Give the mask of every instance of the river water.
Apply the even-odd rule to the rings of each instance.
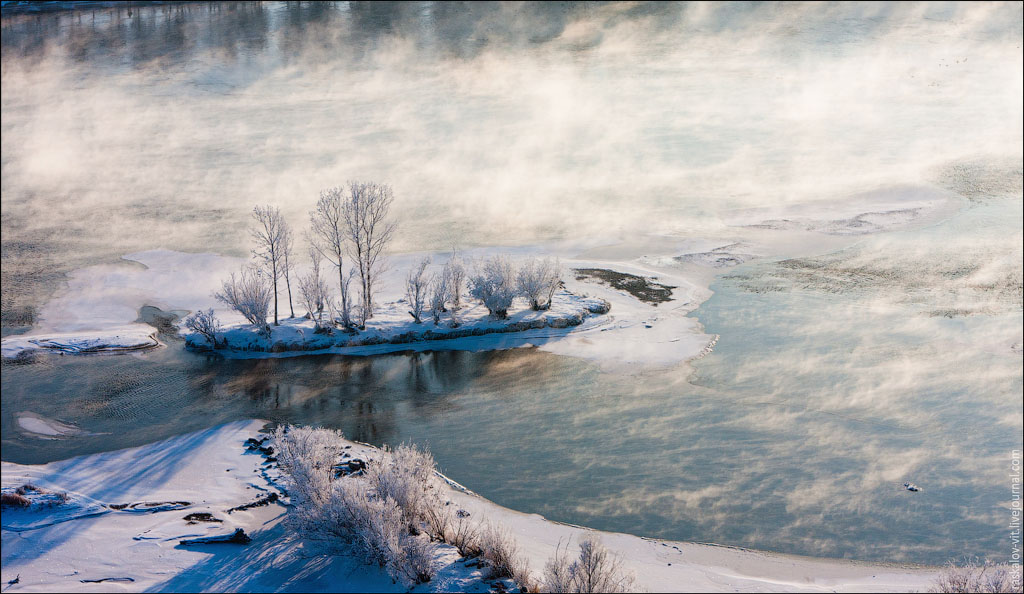
[[[400,249],[442,249],[457,235],[465,245],[513,244],[607,234],[715,232],[726,209],[829,198],[887,183],[930,183],[961,194],[961,211],[930,228],[862,237],[838,252],[746,264],[717,277],[712,298],[691,314],[720,339],[713,353],[689,366],[613,373],[586,361],[531,349],[228,361],[171,347],[128,357],[44,357],[35,363],[2,365],[3,460],[31,463],[120,448],[243,418],[325,425],[374,444],[414,441],[429,446],[445,474],[504,506],[601,529],[833,557],[939,563],[967,554],[1004,561],[1009,552],[1010,453],[1022,449],[1020,6],[792,6],[576,5],[459,7],[429,4],[216,4],[3,16],[3,333],[26,331],[38,306],[70,270],[156,247],[243,255],[247,209],[256,201],[275,201],[299,221],[321,187],[358,175],[390,180],[399,196]],[[49,441],[20,432],[17,419],[26,412],[74,424],[87,434]]]

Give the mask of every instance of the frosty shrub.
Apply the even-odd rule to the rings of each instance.
[[[238,275],[232,274],[230,278],[222,283],[222,290],[213,296],[241,314],[262,333],[269,335],[269,327],[266,321],[270,306],[273,290],[269,275],[263,273],[258,269],[250,267],[243,267]]]
[[[633,575],[624,570],[620,559],[609,553],[596,537],[589,536],[580,541],[580,553],[578,558],[570,562],[567,548],[557,550],[555,555],[545,566],[543,587],[545,591],[555,593],[591,593],[595,592],[618,593],[632,591],[635,579]]]
[[[409,532],[415,534],[422,531],[424,523],[429,523],[431,510],[441,507],[439,492],[439,481],[435,473],[435,461],[430,453],[413,445],[402,444],[392,451],[384,449],[382,459],[366,468],[366,479],[375,493],[379,496],[389,498],[396,502],[402,512]]]
[[[443,270],[443,274],[449,295],[448,296],[454,311],[458,311],[462,305],[461,301],[463,288],[466,277],[466,270],[459,252],[453,250],[452,254],[445,266]]]
[[[278,462],[286,480],[290,497],[297,510],[302,509],[306,506],[321,506],[329,494],[335,466],[342,450],[341,440],[344,436],[338,431],[320,428],[288,426],[277,429],[274,435],[277,451]]]
[[[434,547],[427,536],[410,535],[402,510],[393,499],[376,494],[369,488],[365,479],[354,477],[347,477],[333,482],[323,512],[330,535],[352,546],[365,561],[386,569],[391,576],[407,585],[413,585],[429,581],[433,576],[432,563]]]
[[[219,321],[216,317],[212,308],[206,311],[197,311],[185,318],[184,324],[187,329],[204,337],[212,347],[217,347],[216,334],[221,328]]]
[[[510,578],[526,590],[530,589],[531,578],[529,572],[528,562],[525,556],[519,554],[517,544],[507,529],[488,524],[482,531],[479,540],[481,555],[490,565],[492,576],[496,578]]]
[[[478,522],[470,518],[469,514],[463,510],[456,511],[452,505],[440,505],[428,509],[428,521],[432,537],[438,540],[456,547],[460,555],[469,558],[480,556],[480,539],[481,529]]]
[[[310,272],[297,278],[299,291],[302,304],[306,307],[308,315],[312,320],[317,330],[322,329],[322,315],[330,299],[326,280],[321,275],[320,268],[322,257],[315,248],[311,248],[309,254],[312,265]]]
[[[496,255],[484,261],[469,279],[470,293],[473,297],[482,301],[491,315],[500,319],[506,318],[516,293],[516,272],[511,262],[506,256]]]
[[[446,304],[449,298],[450,292],[448,286],[448,277],[446,273],[439,275],[435,275],[430,284],[430,301],[431,315],[434,322],[435,326],[440,324],[441,314],[446,311]]]
[[[517,276],[517,287],[520,294],[529,301],[531,307],[534,311],[549,309],[551,305],[551,299],[561,283],[560,264],[558,260],[549,257],[542,260],[531,259],[522,265]]]
[[[406,299],[411,309],[409,312],[417,324],[422,322],[421,316],[427,304],[429,278],[425,275],[426,268],[430,263],[430,258],[426,257],[421,260],[419,264],[409,272],[406,281]]]
[[[335,478],[335,468],[342,450],[341,433],[325,429],[290,427],[279,428],[275,434],[280,466],[285,478],[293,509],[288,516],[289,525],[298,535],[340,550],[344,544],[366,561],[386,569],[391,576],[409,586],[429,581],[433,575],[434,546],[426,535],[415,535],[410,530],[410,513],[389,494],[394,493],[414,511],[423,500],[407,482],[423,474],[422,466],[429,463],[432,477],[433,459],[414,448],[403,447],[393,452],[384,451],[381,460],[372,462],[365,477],[353,476]]]
[[[929,592],[956,593],[1000,593],[1021,592],[1021,585],[1019,568],[1015,584],[1012,570],[1009,566],[988,563],[970,562],[963,566],[957,566],[951,563],[945,567],[934,581]]]

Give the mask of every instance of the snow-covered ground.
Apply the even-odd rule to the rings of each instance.
[[[156,336],[157,330],[146,324],[129,324],[87,332],[72,332],[22,335],[18,335],[3,339],[2,346],[2,355],[5,360],[28,356],[38,352],[49,352],[62,354],[112,353],[138,351],[155,348],[161,345]]]
[[[286,497],[266,505],[227,511],[278,493],[277,471],[257,452],[247,451],[244,441],[259,434],[263,421],[241,421],[143,446],[35,466],[2,463],[2,488],[6,494],[28,482],[43,491],[68,493],[67,501],[59,503],[44,494],[30,497],[35,503],[27,509],[5,507],[2,517],[2,578],[5,592],[41,591],[404,591],[382,571],[345,555],[327,556],[283,530]],[[638,587],[651,591],[920,591],[928,588],[938,568],[871,564],[790,556],[712,545],[661,541],[622,534],[598,533],[604,545],[622,557],[627,568],[636,574]],[[473,517],[508,526],[537,578],[558,545],[573,547],[588,529],[548,521],[540,516],[507,510],[453,484],[446,496]],[[441,545],[435,556],[436,578],[413,591],[487,591],[486,571],[460,558],[453,546]],[[183,539],[231,533],[239,527],[254,539],[247,545],[233,544],[181,545]],[[349,441],[351,457],[373,458],[374,448]]]
[[[227,346],[219,345],[217,351],[229,357],[250,356],[263,356],[267,353],[282,354],[336,353],[366,355],[415,345],[419,348],[437,348],[435,344],[451,344],[447,348],[473,349],[500,348],[500,343],[480,342],[479,338],[496,334],[515,333],[517,341],[562,336],[593,317],[608,313],[609,302],[576,294],[560,289],[552,298],[550,308],[536,312],[523,303],[517,303],[509,310],[507,319],[494,319],[481,302],[471,301],[457,312],[458,322],[454,325],[451,313],[445,313],[436,325],[426,311],[422,315],[422,322],[416,323],[409,312],[409,306],[404,298],[384,303],[367,323],[364,330],[352,333],[335,330],[329,334],[317,333],[314,321],[303,317],[281,319],[279,326],[270,325],[270,336],[261,335],[251,324],[241,324],[229,327],[217,334],[217,340],[226,342]],[[191,348],[210,349],[209,341],[198,333],[187,334],[186,341]],[[600,321],[590,320],[589,328],[600,325]]]

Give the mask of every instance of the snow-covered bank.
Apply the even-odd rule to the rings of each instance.
[[[408,305],[402,300],[386,303],[362,331],[350,333],[339,330],[318,333],[313,321],[306,318],[286,318],[277,326],[270,326],[270,336],[261,335],[252,325],[244,324],[230,327],[217,334],[217,352],[227,356],[259,356],[269,353],[290,353],[295,354],[328,353],[361,355],[408,349],[412,344],[424,348],[436,348],[435,344],[445,345],[440,348],[484,349],[493,343],[474,339],[496,334],[519,334],[529,332],[528,336],[513,336],[512,340],[538,340],[558,337],[583,324],[590,318],[608,313],[611,304],[601,299],[585,297],[562,290],[554,295],[549,309],[536,311],[526,307],[511,309],[506,319],[493,319],[481,303],[470,304],[458,312],[459,324],[446,322],[437,325],[427,320],[417,324],[407,313]],[[193,333],[186,336],[186,344],[193,349],[207,350],[211,348],[209,341],[201,335]],[[601,322],[592,320],[591,327]]]
[[[379,569],[368,567],[348,556],[319,556],[307,543],[288,537],[281,524],[285,498],[244,509],[236,509],[279,492],[273,464],[256,452],[245,450],[245,440],[258,434],[262,421],[242,421],[136,448],[91,455],[34,467],[3,462],[2,485],[5,493],[27,483],[46,491],[69,494],[65,503],[48,505],[37,503],[27,509],[4,508],[2,538],[2,582],[18,580],[5,591],[101,591],[115,587],[129,591],[404,591]],[[622,557],[627,568],[635,572],[639,587],[652,591],[906,591],[927,589],[938,568],[919,568],[797,557],[719,546],[661,541],[622,534],[598,533],[605,546]],[[454,485],[446,496],[473,516],[508,526],[535,573],[540,571],[558,546],[592,531],[505,509]],[[439,575],[413,591],[487,591],[484,570],[459,558],[453,547],[440,546],[434,559]],[[254,539],[250,545],[224,544],[181,546],[182,539],[231,533],[240,527]],[[372,459],[375,448],[349,441],[351,458]]]
[[[141,324],[131,324],[100,330],[46,334],[16,335],[2,340],[2,355],[4,359],[14,359],[28,357],[41,352],[50,352],[62,354],[119,353],[139,351],[155,348],[161,345],[156,336],[157,332],[152,326]]]

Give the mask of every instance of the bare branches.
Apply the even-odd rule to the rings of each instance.
[[[307,310],[309,317],[313,320],[316,331],[323,329],[322,316],[330,298],[326,280],[321,276],[320,267],[322,259],[317,249],[310,247],[310,256],[312,267],[309,273],[298,278],[298,286],[301,299]]]
[[[185,327],[192,331],[201,335],[210,343],[211,347],[216,348],[217,344],[216,339],[216,333],[220,331],[221,327],[219,321],[214,314],[214,310],[212,308],[206,311],[199,310],[185,318],[184,323]]]
[[[344,254],[346,250],[347,229],[343,213],[346,201],[343,188],[338,187],[322,190],[314,210],[310,212],[312,242],[321,255],[337,268],[342,301],[341,308],[342,324],[347,327],[351,326],[350,311],[348,299],[348,288],[344,274]]]
[[[461,256],[459,252],[453,249],[451,256],[445,266],[443,273],[445,277],[451,303],[453,311],[458,311],[462,305],[461,301],[463,289],[466,281],[466,270]]]
[[[222,291],[215,293],[214,297],[241,314],[262,333],[269,336],[270,329],[266,321],[273,289],[269,276],[256,268],[250,267],[243,267],[239,274],[232,273],[230,279],[223,282]]]
[[[382,256],[384,251],[397,229],[397,223],[387,220],[393,198],[393,192],[390,186],[383,184],[356,182],[349,182],[349,194],[342,209],[342,214],[349,242],[349,253],[355,260],[360,273],[362,306],[365,318],[370,319],[373,313],[373,302],[374,286],[377,276],[382,272],[384,263]]]
[[[633,590],[635,577],[623,567],[621,559],[611,554],[595,536],[587,536],[580,541],[580,556],[570,564],[567,551],[563,549],[557,550],[555,555],[545,566],[544,591],[556,593],[593,593],[597,592],[612,593],[629,592]]]
[[[558,260],[549,257],[542,260],[531,259],[521,266],[517,276],[517,287],[521,295],[529,301],[532,309],[536,311],[550,309],[551,301],[561,282],[560,264]]]
[[[427,288],[429,280],[425,274],[426,267],[430,264],[430,257],[424,257],[416,268],[412,269],[409,273],[406,280],[406,298],[411,308],[409,312],[417,324],[422,322],[421,316],[425,308],[427,297]]]
[[[294,239],[290,227],[286,225],[285,228],[287,232],[283,245],[282,254],[283,254],[282,265],[283,270],[282,275],[285,279],[288,297],[290,315],[291,319],[295,317],[290,281],[293,270],[292,269],[291,258],[293,250]]]
[[[273,286],[274,314],[274,325],[278,325],[278,313],[277,282],[280,277],[286,273],[287,267],[286,262],[292,243],[290,231],[278,208],[267,205],[254,207],[253,214],[256,224],[250,231],[255,244],[253,254],[270,273]]]
[[[446,304],[450,295],[448,284],[449,275],[443,272],[442,274],[433,276],[430,285],[430,303],[431,313],[435,326],[440,324],[441,313],[446,311]]]

